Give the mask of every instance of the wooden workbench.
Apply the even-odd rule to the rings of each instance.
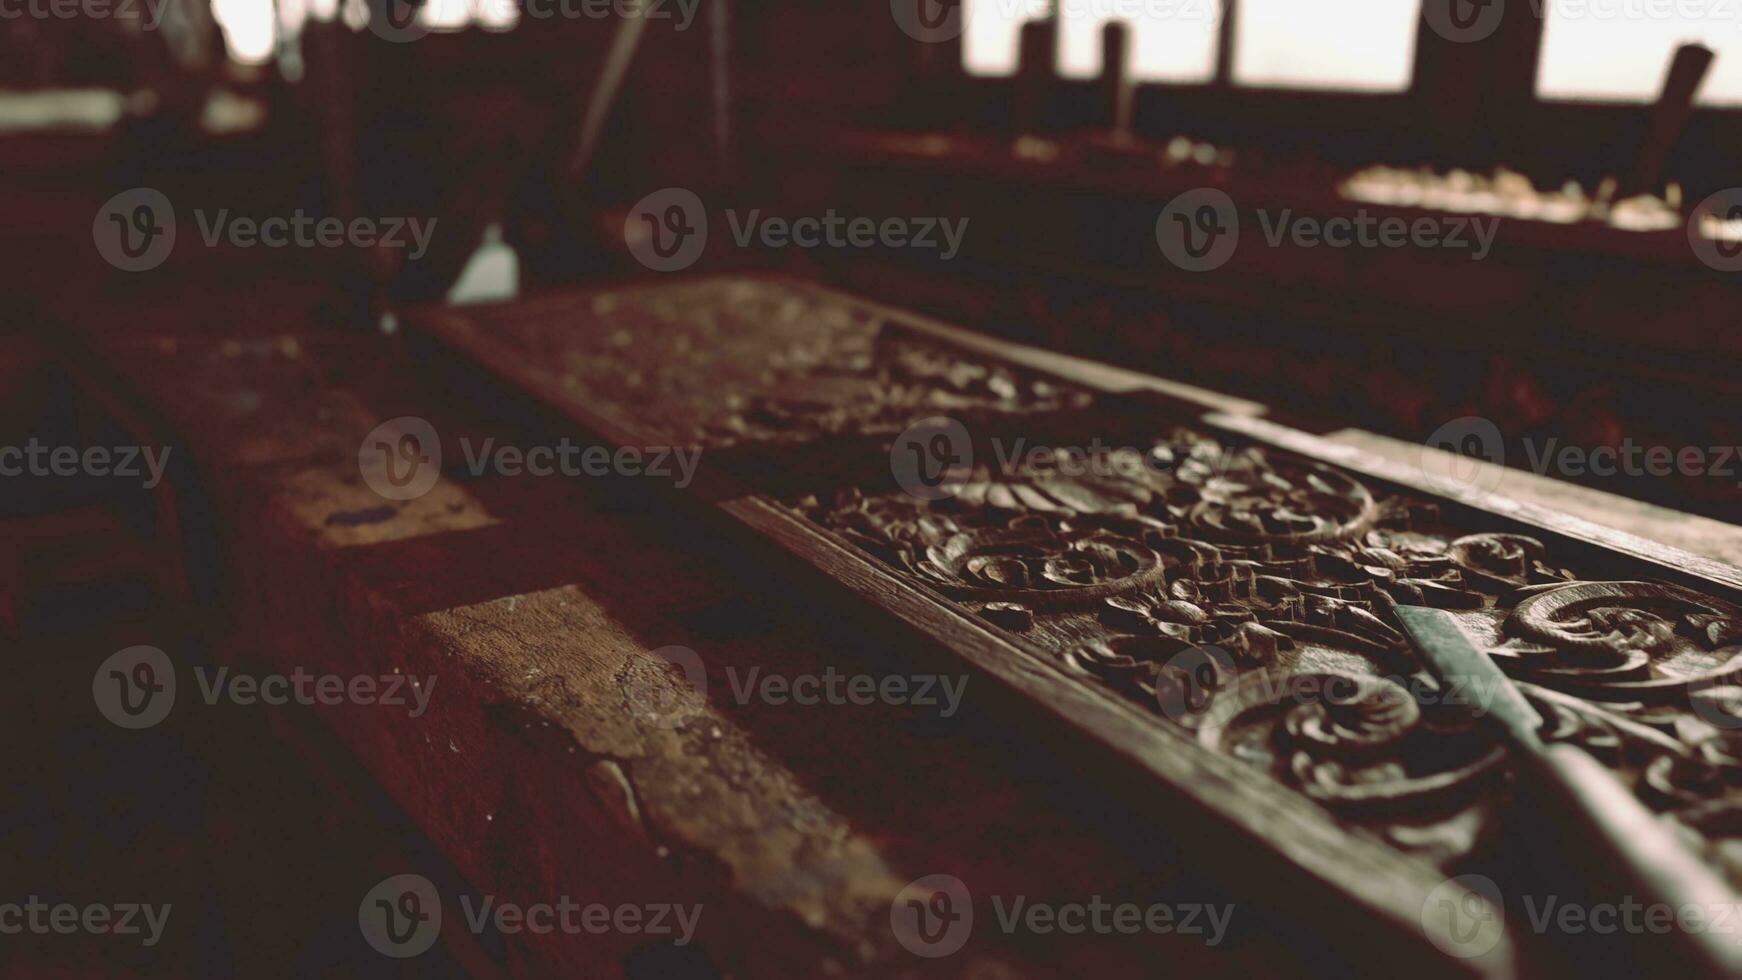
[[[1312,932],[1289,915],[1287,896],[1228,895],[1193,855],[1193,828],[1107,811],[1030,741],[968,707],[952,719],[884,705],[833,711],[709,699],[704,722],[673,730],[637,719],[625,697],[626,680],[649,668],[648,651],[676,644],[700,651],[719,690],[727,666],[793,673],[888,670],[890,651],[870,648],[856,629],[761,581],[727,542],[628,488],[597,481],[444,478],[427,496],[387,507],[358,475],[357,447],[379,421],[444,406],[438,430],[513,441],[537,420],[497,416],[450,392],[393,340],[275,329],[210,330],[134,311],[145,329],[85,335],[98,356],[83,369],[89,391],[144,439],[176,444],[186,467],[174,476],[187,543],[210,558],[190,570],[194,598],[223,608],[233,655],[245,661],[339,673],[435,675],[439,684],[422,719],[355,705],[322,710],[325,720],[474,889],[519,901],[702,902],[699,950],[646,950],[639,936],[515,937],[485,952],[510,970],[537,975],[636,975],[651,957],[739,976],[1293,975],[1307,969],[1344,972],[1368,953],[1361,934]],[[889,904],[908,881],[937,872],[958,876],[976,892],[1054,901],[1236,902],[1232,933],[1218,948],[1188,936],[1002,935],[983,925],[960,955],[921,961],[894,943]],[[1620,515],[1630,529],[1724,559],[1742,555],[1742,531],[1518,477],[1507,490],[1593,516]],[[1338,438],[1378,451],[1414,452],[1352,431]]]
[[[356,706],[331,709],[326,719],[474,888],[520,901],[703,902],[699,942],[715,967],[737,976],[921,973],[994,976],[1120,968],[1144,974],[1162,962],[1210,974],[1270,975],[1311,943],[1244,909],[1234,920],[1238,935],[1214,950],[1191,938],[1094,939],[1074,936],[972,944],[967,954],[928,964],[895,947],[888,928],[889,902],[909,879],[944,871],[993,892],[1087,900],[1093,894],[1151,901],[1228,901],[1204,879],[1187,875],[1174,837],[1103,813],[970,713],[940,722],[884,706],[839,712],[714,701],[701,738],[637,723],[625,705],[623,673],[646,668],[645,651],[676,643],[704,652],[712,668],[734,663],[793,673],[876,668],[880,655],[763,589],[688,527],[599,486],[563,481],[449,481],[402,509],[387,507],[358,477],[356,445],[409,391],[412,371],[381,341],[282,336],[241,340],[152,333],[110,338],[103,355],[127,384],[104,395],[192,457],[222,558],[215,571],[234,610],[238,654],[248,659],[333,673],[436,675],[439,686],[423,719]],[[506,966],[538,975],[618,975],[638,937],[580,937],[507,943]],[[458,411],[451,424],[507,431]]]

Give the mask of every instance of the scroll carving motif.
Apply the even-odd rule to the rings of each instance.
[[[1649,803],[1672,815],[1742,882],[1742,687],[1742,613],[1722,601],[1667,583],[1587,580],[1531,537],[1453,525],[1430,502],[1401,495],[1377,496],[1358,479],[1326,465],[1177,429],[1124,458],[1080,459],[1067,476],[1062,455],[1030,454],[1015,471],[978,467],[951,498],[927,502],[897,490],[848,490],[796,500],[797,509],[908,575],[1056,656],[1066,668],[1148,707],[1208,746],[1258,766],[1341,816],[1382,833],[1399,846],[1448,864],[1480,850],[1500,818],[1506,763],[1504,751],[1474,720],[1483,692],[1449,688],[1424,671],[1385,613],[1380,596],[1452,610],[1538,705],[1551,738],[1574,740],[1623,773]]]
[[[1742,613],[1724,601],[1666,583],[1628,581],[1474,517],[1445,517],[1429,499],[1375,491],[1356,477],[1324,464],[1175,428],[1123,451],[1025,453],[1015,466],[978,467],[952,496],[927,502],[894,488],[886,463],[865,448],[928,416],[950,415],[978,434],[1014,427],[1077,434],[1095,418],[1128,433],[1144,422],[1117,399],[962,351],[855,304],[777,282],[724,278],[597,294],[585,310],[531,303],[449,320],[449,334],[514,358],[517,373],[650,439],[725,451],[722,466],[890,566],[897,574],[1007,631],[1088,684],[1101,685],[1210,747],[1266,772],[1343,818],[1445,866],[1484,850],[1505,817],[1506,755],[1471,717],[1482,692],[1453,690],[1424,672],[1383,612],[1382,597],[1448,609],[1518,682],[1546,720],[1545,736],[1578,743],[1609,765],[1742,884],[1742,689],[1731,683],[1741,669]]]
[[[991,361],[967,358],[936,343],[884,329],[881,317],[785,287],[751,280],[709,281],[597,295],[590,312],[610,325],[609,330],[575,331],[570,318],[527,305],[507,324],[474,317],[487,326],[491,340],[534,365],[571,396],[618,417],[635,419],[643,433],[671,444],[723,449],[747,443],[793,445],[832,435],[893,435],[917,418],[945,413],[965,418],[1081,408],[1093,400],[1088,392]]]

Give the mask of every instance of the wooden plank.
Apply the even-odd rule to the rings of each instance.
[[[1721,677],[1719,634],[1741,627],[1734,570],[1545,510],[1461,496],[1338,446],[1246,414],[1200,413],[1206,401],[1148,386],[1071,363],[1056,372],[1032,349],[1012,364],[995,344],[923,326],[885,308],[789,282],[737,276],[546,300],[532,319],[515,310],[424,311],[411,326],[470,357],[592,438],[647,448],[676,435],[725,458],[676,501],[704,512],[714,508],[823,577],[799,575],[817,594],[845,591],[906,630],[905,643],[939,646],[1000,684],[1020,720],[1088,775],[1127,769],[1167,809],[1217,827],[1205,850],[1231,880],[1254,882],[1279,872],[1311,882],[1312,904],[1327,922],[1379,924],[1378,946],[1416,960],[1453,944],[1420,914],[1443,872],[1479,847],[1471,828],[1495,819],[1477,812],[1505,758],[1470,730],[1415,737],[1416,709],[1386,718],[1400,768],[1370,782],[1328,759],[1317,762],[1292,729],[1268,768],[1231,764],[1233,730],[1266,703],[1244,701],[1263,680],[1284,707],[1296,682],[1336,675],[1355,685],[1365,706],[1406,694],[1386,674],[1413,660],[1375,596],[1460,608],[1464,627],[1510,656],[1549,657],[1557,672],[1534,683],[1576,687],[1577,718],[1638,733],[1616,705],[1649,690],[1652,709],[1681,708]],[[1169,473],[1136,475],[1111,492],[1142,492],[1143,513],[1076,483],[1047,498],[1047,469],[962,478],[981,492],[947,509],[918,505],[874,471],[889,464],[889,440],[943,404],[989,433],[1084,437],[1178,428],[1155,445]],[[1622,577],[1621,610],[1679,610],[1689,627],[1659,634],[1639,685],[1582,671],[1552,646],[1579,628],[1572,618],[1538,622],[1511,608],[1526,586],[1551,594],[1583,577]],[[1209,685],[1218,701],[1161,719],[1178,652],[1227,643],[1242,670]],[[1080,579],[1053,579],[1060,592],[1007,574],[1089,574],[1090,556],[1132,563],[1088,590]],[[1029,571],[998,542],[1045,539]],[[1627,782],[1662,781],[1631,753],[1616,764]],[[1496,959],[1437,963],[1450,969],[1505,969],[1511,958],[1502,945]],[[1444,772],[1421,775],[1407,754],[1430,745]],[[1687,583],[1704,594],[1630,581],[1660,576]],[[1106,607],[1146,621],[1133,629],[1096,604],[1108,588]],[[1436,857],[1408,858],[1364,836],[1369,828],[1396,848]],[[996,583],[949,577],[998,568]],[[952,547],[980,556],[954,571]],[[1266,456],[1250,443],[1287,448],[1293,455]],[[1698,736],[1666,750],[1692,757]],[[1170,587],[1158,600],[1141,583],[1163,582]],[[1634,655],[1618,632],[1616,655]],[[1138,576],[1147,553],[1156,574]]]
[[[813,283],[794,280],[789,285],[874,312],[914,332],[948,342],[952,346],[1107,392],[1130,394],[1152,393],[1209,410],[1238,415],[1261,415],[1267,408],[1260,403],[1227,395],[1193,385],[989,336]]]
[[[1484,479],[1461,479],[1352,445],[1310,435],[1263,419],[1232,415],[1211,415],[1206,423],[1294,452],[1331,461],[1340,466],[1386,482],[1431,494],[1557,537],[1575,541],[1636,559],[1664,578],[1718,588],[1735,598],[1742,598],[1742,568],[1572,514],[1558,508],[1519,499],[1483,488]]]
[[[1220,873],[1259,896],[1280,877],[1300,877],[1314,898],[1303,912],[1327,927],[1357,921],[1380,925],[1370,955],[1418,963],[1433,957],[1444,969],[1506,972],[1513,956],[1504,941],[1483,959],[1461,963],[1436,958],[1420,909],[1445,876],[1340,828],[1316,808],[1197,744],[1150,722],[1124,704],[1065,676],[1046,658],[877,568],[863,555],[766,500],[728,474],[706,469],[680,501],[714,505],[828,576],[843,581],[852,592],[918,629],[904,642],[943,638],[951,650],[1018,694],[1028,708],[1052,719],[1045,736],[1073,746],[1084,732],[1091,746],[1076,746],[1075,765],[1087,772],[1101,771],[1110,763],[1105,753],[1153,778],[1170,805],[1195,813],[1199,828],[1215,828],[1205,840],[1225,834],[1209,857]],[[410,330],[429,332],[573,422],[587,436],[620,445],[655,446],[660,438],[618,415],[577,400],[563,378],[544,366],[535,369],[460,312],[432,311],[408,319]],[[1060,380],[1101,379],[1099,373],[1073,368]],[[1113,376],[1121,391],[1162,390]],[[818,290],[832,302],[847,301],[838,294]],[[927,329],[926,336],[955,337]]]
[[[1495,473],[1496,463],[1456,455],[1434,448],[1358,429],[1343,429],[1323,435],[1328,442],[1345,444],[1400,465],[1421,467],[1431,474],[1453,479],[1456,473],[1467,474],[1463,482],[1477,486],[1504,485],[1507,496],[1519,502],[1534,504],[1548,511],[1580,517],[1591,522],[1733,566],[1742,566],[1742,527],[1518,469]]]
[[[875,606],[913,627],[919,636],[940,639],[950,652],[1019,695],[1028,711],[1013,723],[1030,725],[1044,718],[1053,752],[1067,747],[1053,732],[1073,731],[1085,736],[1067,755],[1088,774],[1117,762],[1117,776],[1096,781],[1099,789],[1159,810],[1161,815],[1194,826],[1213,872],[1262,903],[1292,906],[1319,928],[1336,933],[1359,921],[1371,928],[1372,956],[1401,963],[1438,960],[1430,934],[1437,924],[1421,914],[1429,894],[1447,880],[1431,868],[1347,831],[1326,815],[1234,760],[1205,749],[1188,736],[1158,725],[1143,712],[1066,674],[1045,653],[1025,648],[944,600],[901,581],[841,539],[819,539],[816,529],[784,508],[755,497],[726,502],[722,509]],[[1514,955],[1503,939],[1489,955],[1467,965],[1473,970],[1505,976]],[[1148,779],[1167,789],[1159,805],[1129,783]]]
[[[830,624],[745,580],[741,554],[635,495],[577,481],[443,478],[422,499],[386,504],[359,480],[355,451],[378,420],[411,410],[506,441],[536,436],[466,415],[448,390],[421,391],[391,346],[364,338],[278,344],[226,357],[223,340],[145,337],[107,343],[104,358],[196,458],[223,542],[223,571],[240,632],[227,655],[266,668],[438,677],[424,718],[348,705],[316,710],[476,889],[515,901],[652,899],[704,903],[700,949],[721,973],[752,976],[1050,976],[1149,972],[1158,958],[1196,975],[1283,976],[1300,957],[1339,964],[1323,937],[1239,901],[1237,942],[1213,950],[1186,936],[1006,935],[984,923],[961,954],[927,963],[897,947],[888,928],[891,904],[907,880],[944,871],[970,883],[990,924],[989,896],[1202,898],[1223,894],[1182,871],[1191,844],[1117,812],[1074,815],[1075,783],[1038,765],[975,712],[941,723],[895,706],[824,712],[733,700],[725,670],[755,667],[785,675],[889,669],[851,623]],[[515,974],[622,976],[639,947],[633,936],[520,936],[502,939],[503,965]],[[652,724],[629,709],[625,679],[669,683],[648,651],[676,642],[694,648],[709,666],[710,697],[681,729]]]

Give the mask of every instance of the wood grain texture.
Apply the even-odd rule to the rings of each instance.
[[[1682,822],[1707,860],[1727,864],[1725,817],[1738,802],[1705,767],[1728,765],[1724,644],[1739,631],[1736,570],[1554,512],[1458,488],[1250,415],[1204,411],[1202,398],[1133,399],[1157,390],[1075,366],[1053,375],[1032,351],[1021,365],[891,310],[785,281],[726,278],[612,291],[545,305],[537,328],[546,357],[533,361],[515,310],[433,311],[412,321],[595,437],[645,448],[669,433],[661,403],[637,403],[586,379],[614,373],[659,390],[663,373],[732,377],[764,362],[794,366],[758,376],[751,416],[776,430],[714,423],[742,417],[744,401],[686,424],[714,454],[701,494],[677,495],[688,507],[719,511],[754,532],[745,550],[770,542],[823,579],[797,574],[818,595],[845,592],[889,616],[908,644],[940,647],[996,681],[1013,702],[1012,723],[1034,728],[1086,772],[1129,771],[1096,784],[1124,800],[1153,795],[1164,812],[1195,812],[1207,850],[1229,880],[1255,883],[1280,873],[1302,881],[1329,926],[1361,919],[1378,926],[1375,945],[1426,957],[1423,906],[1446,874],[1506,840],[1504,754],[1443,705],[1445,692],[1405,693],[1420,666],[1382,614],[1380,595],[1463,610],[1465,625],[1532,682],[1534,696],[1574,695],[1553,705],[1563,736],[1589,746],[1626,742],[1614,764]],[[938,499],[889,484],[892,437],[903,427],[950,408],[968,420],[975,457],[1002,438],[1081,447],[1107,434],[1152,461],[1146,472],[1068,479],[1056,459],[975,466]],[[605,352],[595,339],[621,330],[645,310],[660,319],[647,341]],[[1233,650],[1208,681],[1178,662],[1209,643]],[[852,357],[792,355],[841,332],[856,339]],[[1166,710],[1169,690],[1215,698],[1182,714]],[[681,350],[677,367],[651,361],[633,347]],[[1356,829],[1370,829],[1420,862],[1376,846]],[[697,342],[733,323],[730,348]],[[1629,579],[1662,576],[1714,596]],[[1506,950],[1461,968],[1505,968]]]
[[[913,628],[904,643],[941,639],[960,656],[978,648],[968,659],[1018,693],[1027,705],[1053,714],[1067,726],[1047,733],[1082,753],[1081,736],[1098,749],[1074,757],[1081,768],[1097,771],[1114,762],[1091,753],[1112,750],[1118,763],[1156,777],[1153,787],[1125,785],[1137,797],[1165,796],[1169,806],[1205,815],[1194,818],[1218,844],[1212,853],[1223,875],[1257,889],[1282,877],[1300,877],[1307,893],[1316,895],[1307,912],[1328,923],[1364,920],[1381,925],[1374,953],[1418,961],[1431,954],[1420,911],[1429,892],[1443,881],[1443,875],[1342,830],[1316,810],[1241,771],[1216,753],[1142,720],[1123,703],[1065,676],[1051,658],[981,626],[905,583],[890,578],[854,549],[829,544],[819,531],[758,497],[735,477],[717,468],[708,473],[701,492],[684,495],[689,502],[708,501]],[[514,352],[528,346],[520,341],[497,342],[501,331],[512,332],[520,311],[435,311],[413,319],[414,329],[435,335],[573,421],[587,435],[627,445],[655,446],[659,436],[620,414],[627,402],[610,398],[604,411],[574,394],[576,385],[563,370],[564,358],[528,362]],[[705,305],[709,289],[720,290],[723,302],[742,302],[745,292],[793,290],[786,282],[733,281],[682,286],[674,295],[642,302]],[[1511,956],[1504,944],[1483,962],[1440,963],[1442,968],[1504,970]],[[839,304],[840,297],[819,290],[808,303]],[[635,301],[618,294],[604,302],[613,312]],[[570,309],[599,308],[599,298],[578,298]],[[547,323],[575,323],[546,306]],[[659,416],[659,407],[628,407],[629,412]]]
[[[414,722],[351,708],[328,712],[330,722],[477,886],[523,897],[677,895],[722,911],[703,923],[710,957],[746,972],[1062,976],[1091,969],[1150,972],[1158,956],[1191,973],[1299,972],[1287,943],[1328,969],[1338,954],[1365,962],[1389,949],[1416,973],[1507,967],[1454,963],[1430,951],[1413,916],[1433,872],[1337,825],[1216,753],[1202,753],[1122,700],[1062,675],[1054,663],[1009,635],[896,578],[888,569],[732,481],[713,481],[698,497],[768,529],[778,546],[748,561],[744,542],[663,502],[555,481],[445,476],[425,498],[387,506],[357,479],[356,447],[374,423],[406,412],[428,415],[442,433],[487,432],[522,441],[555,437],[475,416],[452,389],[421,390],[411,365],[377,344],[300,337],[239,344],[151,336],[113,344],[105,356],[197,458],[225,544],[225,576],[259,649],[276,664],[332,664],[334,670],[428,672],[442,678],[428,718]],[[1197,895],[1207,886],[1179,872],[1184,863],[1246,888],[1239,914],[1271,906],[1265,925],[1230,951],[1190,943],[984,936],[961,955],[927,966],[891,947],[887,919],[894,888],[919,875],[948,870],[990,893]],[[727,667],[817,671],[831,663],[877,673],[904,655],[931,667],[965,656],[974,680],[1000,678],[1012,696],[986,704],[962,729],[899,712],[799,712],[711,697],[683,730],[637,724],[625,680],[668,681],[647,652],[676,642],[701,652],[717,693]],[[507,953],[521,972],[620,971],[632,943],[578,944],[521,939]],[[754,585],[781,551],[842,574],[772,596]],[[1095,716],[1105,732],[1031,727],[1036,698],[1059,719]],[[841,591],[898,613],[887,622],[842,616]],[[606,439],[636,439],[626,422],[593,418]],[[1195,788],[1150,793],[1157,772]],[[1228,820],[1215,806],[1251,805],[1251,815]],[[1299,820],[1309,836],[1277,847]]]
[[[768,596],[698,529],[589,481],[444,478],[424,498],[386,504],[359,480],[355,450],[377,421],[409,411],[425,412],[446,433],[468,427],[512,440],[534,436],[466,415],[444,392],[419,391],[395,352],[371,341],[292,338],[238,348],[212,338],[149,336],[108,342],[102,360],[197,463],[223,549],[219,583],[238,624],[232,655],[258,668],[435,676],[428,714],[420,718],[353,705],[320,713],[476,889],[520,901],[701,901],[704,955],[731,975],[1038,976],[1148,972],[1158,957],[1200,975],[1288,975],[1300,955],[1329,966],[1339,961],[1321,939],[1241,903],[1237,941],[1218,950],[1183,937],[978,936],[963,954],[927,964],[894,947],[888,924],[890,903],[903,883],[927,873],[954,873],[981,893],[1080,899],[1096,894],[1186,902],[1225,894],[1182,870],[1182,844],[1113,815],[1079,817],[1073,781],[1044,769],[981,716],[944,720],[888,705],[828,713],[732,700],[725,669],[885,671],[882,654],[849,623],[830,626],[799,601]],[[629,682],[672,684],[648,652],[671,643],[692,646],[708,663],[711,695],[681,729],[647,724],[633,714]],[[521,937],[504,943],[506,965],[519,975],[623,975],[634,937]]]
[[[1690,578],[1720,588],[1732,597],[1742,598],[1742,569],[1729,563],[1700,555],[1570,513],[1557,507],[1517,499],[1466,479],[1443,475],[1431,468],[1360,450],[1355,446],[1328,441],[1265,420],[1233,415],[1211,415],[1208,422],[1279,447],[1325,459],[1352,470],[1497,515],[1505,520],[1632,557],[1661,575],[1678,580]]]
[[[1732,566],[1742,566],[1742,527],[1593,489],[1514,468],[1500,470],[1491,462],[1462,457],[1437,449],[1357,429],[1345,429],[1325,434],[1326,441],[1347,445],[1402,466],[1419,466],[1432,475],[1452,479],[1462,473],[1464,482],[1482,486],[1493,486],[1509,498],[1587,521]]]

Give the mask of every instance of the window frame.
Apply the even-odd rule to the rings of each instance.
[[[1139,134],[1164,138],[1180,134],[1247,147],[1264,147],[1282,157],[1303,149],[1331,164],[1358,165],[1376,163],[1488,169],[1504,164],[1549,187],[1576,178],[1590,190],[1601,177],[1627,172],[1652,104],[1538,98],[1536,80],[1545,23],[1529,3],[1508,3],[1495,33],[1478,42],[1456,43],[1443,39],[1418,14],[1410,83],[1401,91],[1385,92],[1242,85],[1232,80],[1233,47],[1242,0],[1226,0],[1214,76],[1204,83],[1136,82],[1135,126]],[[1722,162],[1742,145],[1742,106],[1696,106],[1664,176],[1694,189],[1725,186]],[[1052,129],[1092,128],[1097,122],[1097,80],[1056,78]],[[989,121],[999,119],[1018,76],[968,76],[957,48],[954,68],[967,93],[968,113]]]

